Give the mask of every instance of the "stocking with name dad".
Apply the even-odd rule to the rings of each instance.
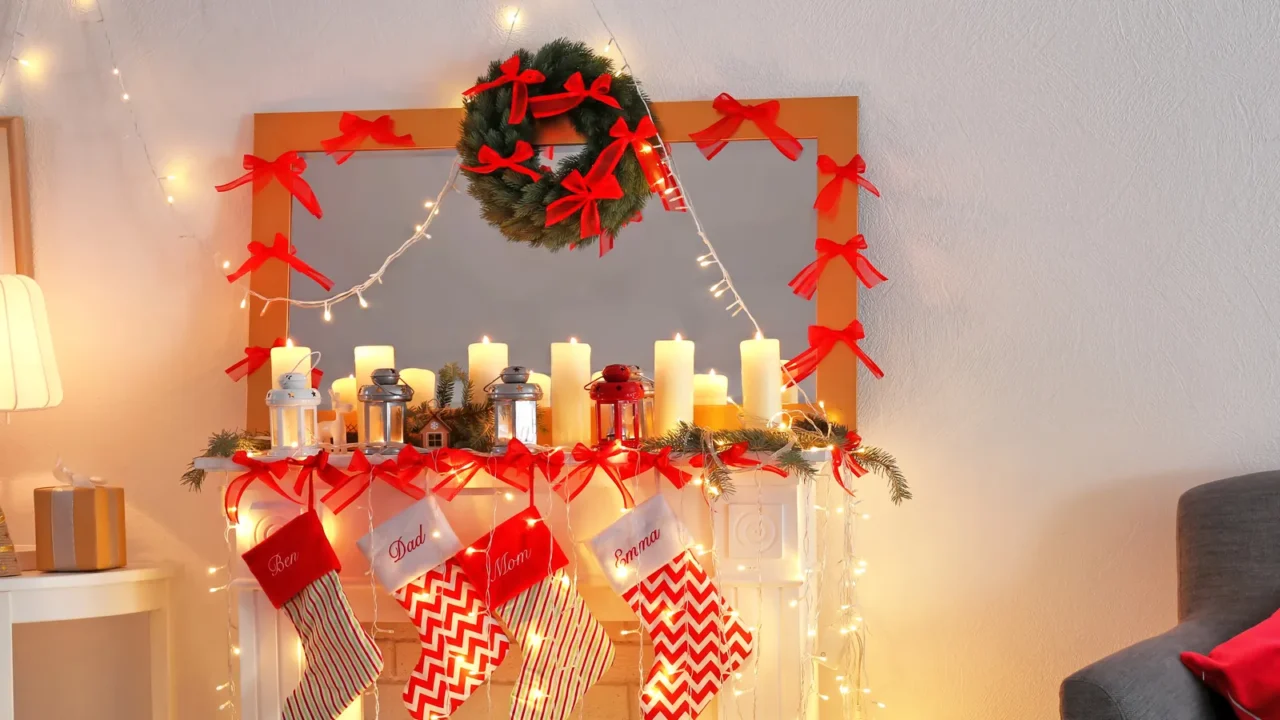
[[[565,720],[589,689],[612,666],[615,651],[606,631],[589,611],[564,568],[569,562],[536,509],[532,506],[499,525],[491,534],[470,545],[458,556],[468,577],[478,586],[505,623],[515,642],[519,644],[524,658],[514,687],[510,716],[511,720]]]
[[[432,720],[449,716],[488,679],[509,651],[509,640],[488,611],[482,593],[466,577],[458,560],[453,557],[462,547],[435,500],[428,496],[377,527],[356,543],[368,559],[377,579],[407,611],[418,631],[421,643],[421,655],[401,695],[410,715],[417,720]]]
[[[640,701],[644,720],[681,720],[697,717],[730,676],[741,667],[752,651],[753,637],[735,611],[730,608],[688,546],[688,533],[660,494],[627,513],[589,543],[610,582],[635,611],[652,639],[655,655]]]

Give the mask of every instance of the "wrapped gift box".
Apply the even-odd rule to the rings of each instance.
[[[102,486],[89,487],[64,486],[39,488],[34,491],[37,569],[41,571],[90,571],[123,567],[126,563],[126,549],[124,493],[122,488]]]

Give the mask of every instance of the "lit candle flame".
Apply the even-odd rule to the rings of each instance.
[[[485,335],[483,336],[482,337],[482,344],[488,344],[491,342],[489,336]]]
[[[294,347],[294,344],[291,338],[288,338],[286,342],[286,347],[290,347],[290,348]]]
[[[709,375],[713,376],[717,375],[716,371],[714,369],[710,369],[709,374]]]
[[[678,342],[678,341],[682,341],[682,335],[678,332],[674,335],[674,340]]]
[[[576,344],[578,343],[578,339],[576,337],[572,337],[568,340],[570,344]]]
[[[757,330],[754,336],[755,340],[761,340],[763,339],[763,335],[761,331]]]

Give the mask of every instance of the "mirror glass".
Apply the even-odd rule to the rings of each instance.
[[[397,366],[436,369],[452,361],[466,367],[468,345],[484,335],[509,345],[509,362],[549,373],[551,343],[576,338],[591,345],[594,370],[614,362],[653,368],[655,342],[680,334],[696,342],[696,372],[716,371],[729,377],[730,396],[739,399],[740,343],[754,332],[745,315],[729,316],[730,294],[715,298],[709,288],[721,279],[716,267],[701,268],[696,259],[706,252],[688,213],[666,212],[652,195],[640,221],[621,230],[612,251],[600,259],[596,246],[555,253],[510,242],[481,218],[478,202],[466,193],[466,177],[458,176],[457,191],[445,194],[430,237],[409,249],[365,295],[369,307],[363,310],[354,299],[333,307],[330,323],[319,309],[290,308],[290,333],[295,342],[322,352],[326,381],[353,373],[355,345],[395,345]],[[812,259],[817,217],[811,207],[816,186],[814,142],[807,140],[801,161],[789,162],[767,141],[734,142],[709,163],[691,143],[678,143],[674,151],[679,174],[708,234],[766,336],[780,339],[784,359],[806,348],[806,327],[815,320],[814,304],[792,294],[787,282]],[[319,221],[295,201],[292,214],[293,242],[300,257],[334,281],[336,292],[366,279],[428,216],[423,202],[434,198],[447,179],[454,151],[362,151],[340,166],[320,153],[309,157],[306,177],[323,205],[324,217]],[[296,299],[321,299],[331,294],[293,270],[290,291]],[[556,158],[564,158],[578,148],[556,147]]]

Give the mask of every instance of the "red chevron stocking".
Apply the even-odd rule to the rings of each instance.
[[[752,651],[753,637],[744,624],[726,602],[692,552],[685,550],[687,534],[661,496],[653,497],[609,527],[592,541],[592,546],[615,587],[642,621],[654,644],[655,660],[648,674],[640,702],[644,720],[684,720],[697,717],[730,676],[741,667]]]
[[[564,720],[587,692],[607,671],[614,660],[615,650],[604,628],[592,615],[562,569],[568,562],[534,508],[529,509],[508,520],[460,555],[465,571],[485,592],[523,652],[523,660],[513,692],[511,720]]]
[[[417,720],[432,720],[449,716],[484,683],[504,659],[509,648],[509,641],[487,609],[479,592],[465,577],[458,562],[451,559],[394,592],[395,599],[406,609],[418,630],[422,646],[422,654],[404,690],[403,700],[411,716]]]
[[[449,716],[486,681],[506,655],[510,643],[488,610],[478,589],[466,578],[458,561],[451,557],[461,546],[433,498],[428,496],[377,527],[357,543],[367,556],[380,583],[392,592],[396,600],[405,608],[418,630],[423,651],[401,697],[414,720],[435,720]]]

